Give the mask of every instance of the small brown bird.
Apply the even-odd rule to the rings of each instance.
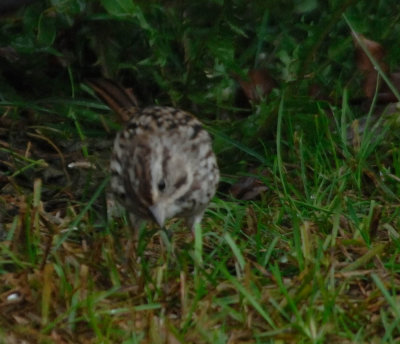
[[[99,79],[86,82],[97,94],[104,101],[122,118],[129,118],[124,127],[116,136],[110,165],[111,171],[111,188],[116,197],[127,210],[130,216],[130,220],[136,233],[143,220],[153,220],[162,228],[166,219],[178,217],[185,219],[188,227],[194,232],[195,225],[201,222],[205,210],[215,193],[219,179],[219,172],[209,133],[204,129],[200,121],[187,112],[172,107],[152,106],[141,109],[137,107],[136,100],[133,95],[110,80]]]

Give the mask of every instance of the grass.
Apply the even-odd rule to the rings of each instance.
[[[351,101],[359,95],[359,76],[348,56],[352,49],[350,34],[353,27],[378,40],[398,41],[397,17],[384,16],[394,11],[383,1],[376,7],[346,1],[287,8],[297,21],[272,5],[236,3],[235,7],[214,3],[134,4],[129,1],[104,1],[100,3],[70,0],[29,6],[2,22],[1,37],[20,54],[19,64],[36,68],[16,76],[27,78],[34,88],[17,87],[5,71],[2,75],[0,153],[0,343],[364,343],[397,343],[400,337],[399,278],[400,225],[399,188],[400,155],[395,112],[390,118],[376,116],[379,106],[375,98],[366,110]],[[144,103],[172,104],[196,112],[213,135],[223,179],[194,240],[181,222],[172,220],[167,224],[172,236],[150,224],[142,229],[136,249],[130,243],[131,234],[125,214],[115,209],[108,197],[108,158],[117,125],[106,108],[98,103],[81,81],[88,74],[107,75],[131,84]],[[248,68],[268,66],[272,74],[281,77],[280,86],[258,104],[242,104],[237,99],[238,88],[230,73],[246,75]],[[256,199],[249,201],[232,198],[227,189],[243,175],[254,175],[269,188]],[[49,71],[42,54],[52,61],[62,55],[73,59]],[[325,93],[319,98],[310,96],[307,89],[316,81]],[[390,65],[398,64],[397,44],[387,52]],[[366,118],[367,129],[360,133],[354,129]],[[70,163],[84,161],[87,167],[67,168]],[[259,58],[263,51],[274,51],[265,61]],[[393,31],[381,25],[384,17]],[[210,19],[197,13],[209,13]]]

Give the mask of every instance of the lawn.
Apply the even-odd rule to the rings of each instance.
[[[36,1],[2,15],[0,29],[0,344],[29,343],[169,343],[249,344],[254,343],[396,343],[400,342],[400,139],[399,130],[400,2],[391,0],[373,2],[345,0],[312,1],[215,1],[50,0]],[[103,77],[113,79],[134,93],[140,104],[173,106],[194,113],[212,135],[221,175],[218,191],[208,208],[194,240],[182,220],[170,219],[162,230],[150,222],[141,228],[138,243],[132,243],[132,233],[126,212],[110,196],[108,167],[113,140],[122,123],[85,83],[86,78]]]

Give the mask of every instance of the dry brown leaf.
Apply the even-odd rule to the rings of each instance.
[[[358,41],[357,36],[373,57],[379,64],[384,71],[388,70],[386,65],[383,60],[385,55],[384,49],[382,45],[374,41],[367,39],[363,34],[352,33],[353,41],[355,45],[356,51],[356,60],[357,66],[359,70],[369,72],[376,71],[374,66]]]
[[[238,199],[245,200],[252,200],[258,197],[264,192],[268,190],[268,188],[259,178],[248,176],[246,176],[241,178],[234,184],[230,187],[230,192],[232,196]]]
[[[377,206],[373,209],[373,211],[372,218],[370,223],[369,230],[369,231],[371,238],[375,238],[378,232],[378,230],[380,222],[382,215],[382,211],[381,207]]]
[[[370,59],[357,39],[358,38],[372,56],[374,60],[378,63],[380,67],[384,72],[388,72],[388,65],[384,62],[385,52],[383,46],[379,43],[366,38],[363,34],[352,33],[353,41],[355,46],[356,52],[356,61],[357,67],[364,75],[363,90],[366,97],[370,99],[373,97],[376,91],[378,78],[378,73],[376,69]]]
[[[370,99],[373,98],[374,95],[376,91],[377,85],[377,80],[378,80],[377,76],[377,72],[368,72],[365,74],[365,78],[363,86],[364,95],[368,98]]]
[[[399,99],[395,96],[386,83],[382,85],[382,88],[378,95],[378,99],[379,103],[384,104],[396,102],[399,102]],[[389,75],[389,78],[394,87],[398,90],[400,90],[400,72],[394,72]]]
[[[274,79],[270,76],[269,72],[265,69],[251,69],[248,73],[246,81],[237,75],[234,76],[239,83],[248,100],[251,102],[259,103],[263,99],[276,87],[276,83]]]
[[[257,233],[258,222],[257,215],[252,206],[250,206],[246,208],[246,219],[247,225],[243,230],[246,234],[251,235],[256,235]]]

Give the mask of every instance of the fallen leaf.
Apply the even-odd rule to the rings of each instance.
[[[234,75],[235,78],[239,83],[248,100],[252,103],[253,102],[258,103],[267,96],[269,95],[272,89],[276,87],[276,83],[274,79],[270,76],[269,72],[265,69],[251,69],[248,73],[246,80],[242,78],[237,75]]]
[[[376,91],[378,78],[378,73],[373,63],[370,59],[366,52],[364,51],[363,46],[366,48],[376,62],[385,73],[388,69],[388,65],[384,62],[385,52],[383,46],[379,43],[366,38],[363,34],[352,33],[353,41],[355,46],[356,52],[356,63],[357,67],[364,75],[363,90],[366,97],[371,99],[374,95]]]
[[[268,187],[259,179],[255,177],[250,176],[246,176],[240,178],[237,182],[230,187],[230,192],[232,196],[238,199],[245,200],[251,200],[255,199],[259,196],[264,192],[268,190]]]
[[[352,33],[353,41],[355,45],[356,51],[356,63],[359,70],[364,71],[375,71],[375,67],[362,47],[357,39],[357,36],[361,42],[369,52],[382,69],[387,70],[387,66],[383,60],[385,53],[384,49],[382,45],[374,41],[367,39],[363,34]]]

